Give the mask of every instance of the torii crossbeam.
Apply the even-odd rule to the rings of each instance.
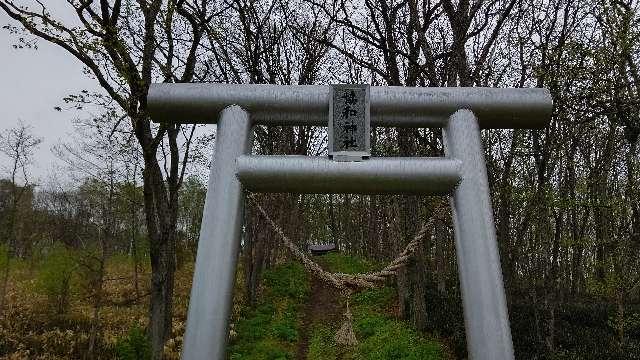
[[[148,98],[148,108],[154,121],[184,123],[217,123],[217,134],[199,241],[182,355],[185,360],[224,359],[238,250],[242,224],[243,190],[259,192],[394,194],[452,195],[451,201],[469,357],[475,360],[508,360],[514,358],[480,130],[491,128],[516,128],[537,129],[548,125],[551,116],[552,100],[546,89],[370,87],[370,126],[409,127],[440,127],[444,129],[445,158],[376,158],[355,162],[338,162],[324,158],[301,156],[251,156],[252,125],[328,125],[331,86],[309,86],[201,84],[156,84],[151,86]]]

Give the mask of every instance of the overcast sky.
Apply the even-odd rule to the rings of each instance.
[[[15,126],[19,120],[33,126],[35,135],[43,139],[31,170],[38,183],[46,183],[54,165],[57,161],[49,149],[57,142],[73,131],[72,120],[79,117],[85,117],[89,114],[79,111],[55,111],[54,107],[63,104],[62,98],[72,93],[77,93],[83,89],[93,90],[97,89],[95,82],[83,74],[81,64],[61,49],[42,41],[38,41],[38,50],[13,49],[12,45],[16,43],[16,37],[6,30],[0,28],[0,131]],[[0,177],[7,177],[6,168],[9,162],[7,158],[0,154]],[[11,19],[0,10],[0,27],[10,23]],[[64,6],[65,2],[55,2]]]

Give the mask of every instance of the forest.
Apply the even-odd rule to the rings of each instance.
[[[75,133],[50,149],[64,165],[51,180],[32,177],[35,152],[42,143],[28,124],[2,117],[2,123],[14,124],[0,134],[0,152],[3,163],[0,185],[0,357],[8,359],[179,359],[203,208],[215,139],[215,125],[152,122],[146,102],[150,84],[196,82],[300,85],[369,84],[373,86],[547,88],[554,100],[551,123],[541,130],[484,130],[482,134],[514,350],[517,359],[640,359],[640,213],[637,145],[640,134],[640,2],[636,0],[111,0],[69,0],[65,2],[0,0],[0,8],[11,20],[2,27],[13,37],[13,51],[38,53],[38,44],[49,43],[62,49],[101,90],[77,89],[50,110],[63,112],[92,108],[92,117],[73,119]],[[464,359],[468,356],[451,215],[439,197],[336,194],[329,195],[267,194],[246,203],[228,349],[229,359]],[[313,244],[335,243],[340,251],[317,260],[330,271],[357,273],[379,269],[397,256],[430,218],[430,229],[405,266],[379,288],[358,292],[350,300],[357,345],[345,349],[332,338],[341,320],[345,300],[299,264],[255,204],[261,204],[287,237],[302,250]],[[254,127],[253,154],[327,156],[327,132],[325,127]],[[441,129],[371,128],[372,156],[443,156]]]

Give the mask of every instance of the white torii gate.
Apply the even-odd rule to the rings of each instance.
[[[182,355],[185,360],[224,360],[243,212],[243,190],[263,192],[391,194],[453,195],[451,201],[469,357],[475,360],[501,360],[514,358],[480,130],[491,128],[542,128],[550,122],[552,103],[549,91],[541,89],[445,88],[370,87],[370,120],[372,126],[405,127],[440,127],[444,129],[445,158],[373,158],[356,162],[337,162],[327,158],[300,156],[251,156],[252,125],[303,125],[328,126],[331,86],[310,86],[201,84],[153,84],[149,90],[148,109],[155,122],[217,123],[217,132],[214,159],[207,191],[199,241]]]

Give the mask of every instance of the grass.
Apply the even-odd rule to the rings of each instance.
[[[381,288],[362,291],[354,295],[351,300],[351,308],[354,318],[354,329],[359,342],[357,346],[351,349],[345,349],[336,345],[334,341],[335,333],[339,324],[315,324],[312,333],[307,360],[333,360],[337,359],[350,360],[431,360],[441,359],[445,357],[443,347],[438,341],[426,338],[410,327],[408,323],[394,319],[390,311],[395,301],[395,290],[386,286]],[[377,267],[376,263],[354,257],[349,257],[334,253],[326,255],[323,260],[329,269],[334,272],[355,273],[367,272]]]
[[[6,317],[0,320],[0,356],[15,359],[55,359],[82,358],[87,347],[92,309],[87,294],[80,285],[72,283],[68,309],[64,314],[56,314],[49,304],[51,298],[40,284],[48,271],[58,273],[58,266],[50,267],[45,266],[52,258],[33,262],[12,262]],[[301,322],[302,311],[310,293],[310,278],[302,266],[295,262],[277,266],[265,272],[261,282],[259,302],[253,307],[242,306],[242,270],[238,271],[233,311],[235,337],[231,340],[228,350],[229,360],[284,360],[295,359],[302,335]],[[311,324],[307,360],[326,360],[441,359],[443,351],[440,344],[416,332],[406,323],[395,319],[391,310],[396,303],[394,288],[384,287],[355,294],[351,300],[351,308],[354,315],[354,327],[360,344],[351,350],[336,346],[333,339],[340,324],[327,322]],[[98,359],[148,359],[148,341],[145,334],[148,312],[148,296],[133,302],[126,301],[134,292],[131,274],[133,265],[129,257],[122,255],[109,259],[104,291],[107,301],[101,311]],[[165,348],[166,359],[178,359],[180,354],[193,267],[193,263],[186,263],[177,271],[174,304],[175,315],[170,338]],[[329,270],[349,273],[367,272],[380,266],[374,262],[338,254],[328,254],[321,259]],[[143,260],[140,277],[140,294],[146,294],[149,290],[150,276],[147,262]],[[73,274],[71,281],[78,283],[78,274]]]
[[[15,359],[38,359],[43,360],[84,358],[87,349],[93,309],[87,292],[83,285],[79,268],[75,269],[70,280],[69,305],[64,314],[56,314],[47,286],[42,285],[52,283],[52,276],[63,271],[65,267],[51,266],[52,256],[48,254],[40,259],[23,261],[14,261],[11,266],[10,280],[4,317],[0,317],[0,358]],[[100,312],[100,331],[97,346],[96,359],[144,359],[145,355],[132,357],[124,353],[145,351],[145,342],[142,329],[146,327],[148,316],[148,296],[150,277],[148,263],[142,262],[140,277],[140,292],[142,296],[138,301],[126,301],[135,295],[132,277],[132,259],[124,256],[115,256],[108,261],[104,287],[105,302]],[[165,348],[166,359],[179,359],[193,266],[189,262],[176,271],[176,285],[174,299],[174,320],[169,340]]]
[[[342,254],[333,252],[322,256],[322,261],[327,270],[349,274],[362,273],[369,272],[382,266],[379,263],[371,260],[353,256],[346,256]]]
[[[235,328],[238,335],[234,338],[228,351],[230,360],[279,360],[294,359],[299,335],[300,309],[307,299],[310,290],[308,276],[301,265],[294,263],[286,263],[265,272],[263,280],[263,293],[257,306],[253,309],[245,309],[236,323]]]

